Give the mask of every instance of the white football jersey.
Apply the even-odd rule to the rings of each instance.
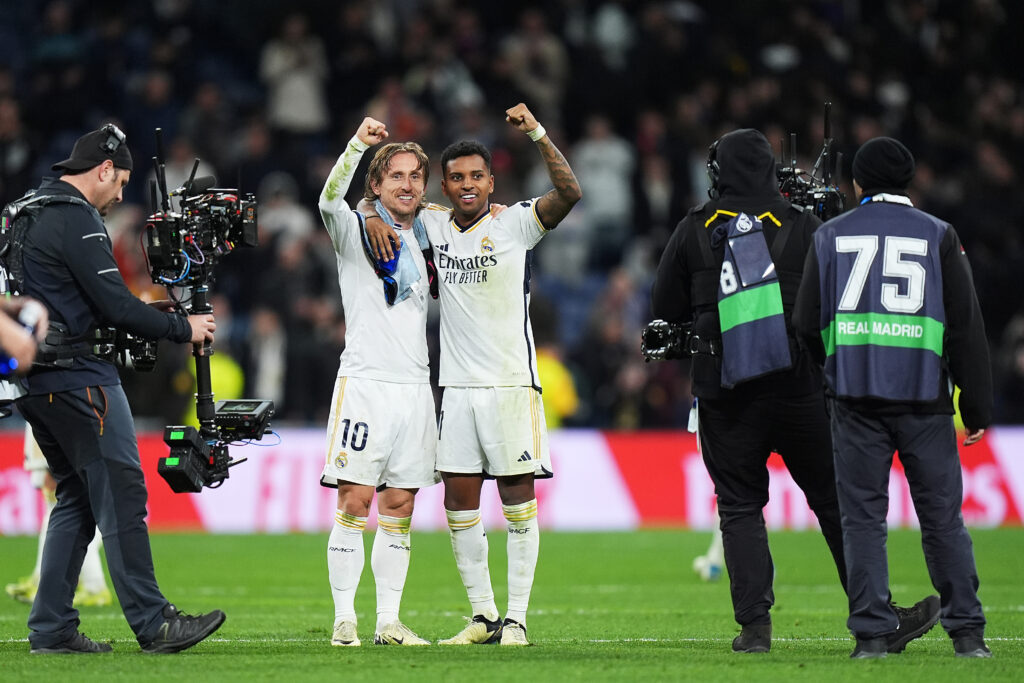
[[[377,276],[364,251],[359,222],[355,212],[345,203],[344,198],[362,153],[350,143],[332,170],[319,200],[319,209],[336,251],[340,289],[345,316],[345,347],[341,355],[339,376],[358,377],[398,383],[429,383],[429,365],[425,331],[429,291],[425,262],[412,230],[397,229],[403,240],[403,249],[407,249],[421,275],[420,280],[413,284],[411,296],[392,306],[387,305],[381,280]]]
[[[540,389],[532,328],[529,318],[529,284],[528,253],[546,232],[536,212],[535,199],[516,203],[494,218],[489,212],[468,226],[458,227],[451,211],[432,205],[421,212],[434,253],[440,287],[440,386],[472,387],[531,386]]]

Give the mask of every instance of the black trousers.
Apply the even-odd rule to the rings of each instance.
[[[771,623],[769,611],[774,602],[773,583],[774,571],[762,509],[769,501],[769,474],[766,463],[772,451],[779,453],[814,513],[833,557],[842,586],[846,588],[846,567],[832,456],[832,444],[823,394],[816,392],[793,397],[761,396],[747,400],[699,400],[699,433],[704,461],[715,488],[735,619],[740,625],[758,625]]]
[[[893,454],[898,449],[920,525],[924,555],[930,578],[941,599],[941,623],[949,634],[983,633],[985,620],[977,592],[979,581],[973,555],[973,545],[962,518],[962,475],[953,420],[950,415],[921,415],[873,416],[855,411],[842,401],[832,401],[832,428],[835,446],[835,465],[847,563],[850,580],[848,628],[858,638],[874,638],[896,630],[898,620],[889,607],[889,580],[886,546],[887,537],[888,487]]]
[[[109,572],[125,617],[141,643],[152,639],[163,622],[162,609],[168,604],[155,579],[147,526],[145,522],[147,496],[130,407],[120,384],[22,397],[17,406],[30,425],[57,484],[57,504],[52,511],[43,553],[39,587],[28,621],[31,647],[52,647],[75,635],[80,616],[72,604],[87,546],[97,526],[102,534]]]

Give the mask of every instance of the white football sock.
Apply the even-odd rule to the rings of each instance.
[[[525,625],[527,609],[532,588],[539,551],[539,530],[537,522],[537,500],[533,499],[522,504],[503,506],[503,512],[507,522],[508,537],[507,544],[508,566],[508,607],[506,617]]]
[[[365,561],[363,534],[367,521],[367,517],[359,517],[336,510],[335,523],[329,537],[327,557],[330,583],[335,606],[335,625],[344,620],[357,621],[353,602]]]
[[[98,531],[88,546],[81,570],[79,584],[85,590],[92,593],[101,592],[107,588],[100,553],[102,542],[101,536]]]
[[[716,507],[714,519],[714,523],[712,541],[707,553],[707,557],[712,564],[724,565],[724,547],[718,512]]]
[[[42,519],[39,533],[36,563],[32,573],[32,578],[38,583],[41,570],[41,565],[46,536],[51,513],[56,504],[56,500],[53,499],[44,492],[43,495],[45,502],[45,512]]]
[[[481,614],[487,619],[493,621],[500,617],[496,607],[488,567],[488,544],[482,524],[479,510],[455,511],[445,509],[456,563],[470,602],[473,615]]]
[[[401,600],[408,571],[411,551],[410,534],[411,517],[400,518],[382,515],[378,515],[378,526],[375,536],[371,554],[371,566],[376,583],[377,605],[377,631],[385,626],[398,620]]]

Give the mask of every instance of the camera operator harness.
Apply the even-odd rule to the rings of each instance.
[[[34,365],[46,367],[70,368],[75,358],[93,356],[105,361],[125,364],[130,357],[137,370],[151,369],[156,360],[156,343],[148,340],[134,340],[131,336],[112,327],[94,327],[79,335],[72,335],[67,325],[62,321],[51,319],[44,339],[39,343]],[[55,204],[77,205],[94,212],[92,205],[78,197],[61,194],[38,194],[35,189],[22,197],[8,204],[0,217],[0,267],[3,273],[2,293],[18,293],[24,290],[24,269],[22,248],[28,231],[34,226],[40,212],[44,207]]]

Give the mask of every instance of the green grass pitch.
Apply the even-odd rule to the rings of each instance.
[[[988,621],[987,640],[996,657],[990,660],[954,659],[950,641],[940,626],[910,645],[905,653],[874,661],[849,660],[853,642],[845,630],[846,604],[820,535],[810,532],[776,532],[769,534],[777,571],[773,649],[768,655],[735,655],[729,648],[738,628],[732,620],[727,581],[706,585],[689,569],[693,557],[705,551],[708,534],[677,530],[656,530],[627,533],[544,533],[528,625],[533,648],[504,648],[492,646],[402,648],[373,646],[374,588],[368,560],[357,600],[362,648],[334,648],[329,645],[333,613],[325,566],[326,534],[273,536],[153,535],[157,576],[166,595],[187,613],[224,608],[228,621],[211,639],[180,655],[143,655],[117,607],[84,609],[81,630],[92,638],[113,642],[113,654],[88,656],[30,656],[26,639],[27,607],[0,594],[0,680],[224,680],[509,681],[812,681],[1024,680],[1024,529],[972,530]],[[468,607],[445,533],[414,533],[412,563],[402,608],[403,621],[427,639],[438,640],[460,630]],[[906,606],[931,591],[916,531],[893,531],[889,546],[894,598]],[[33,537],[0,538],[0,584],[15,580],[30,569],[36,548]],[[505,535],[491,531],[491,569],[500,610],[505,604]]]

